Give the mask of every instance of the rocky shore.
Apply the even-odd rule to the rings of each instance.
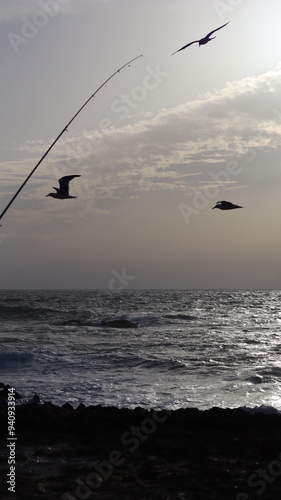
[[[275,500],[281,498],[281,416],[277,414],[250,413],[237,409],[226,410],[215,408],[205,411],[194,409],[185,409],[168,412],[149,411],[139,408],[133,410],[96,406],[86,407],[82,405],[75,409],[68,404],[57,406],[47,402],[41,404],[36,397],[31,404],[15,405],[15,494],[9,491],[7,482],[9,451],[7,437],[7,404],[3,403],[0,410],[1,448],[0,460],[1,476],[1,499],[32,500],[36,499],[53,500],[101,499],[144,500],[248,500],[252,499]]]

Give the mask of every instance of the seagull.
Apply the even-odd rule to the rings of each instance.
[[[217,208],[223,210],[228,210],[240,208],[244,208],[240,206],[227,201],[218,201],[214,207],[212,207],[212,209]]]
[[[228,24],[230,22],[227,22],[227,23],[216,29],[207,34],[207,35],[199,40],[196,40],[189,43],[178,50],[171,55],[173,55],[178,52],[186,48],[195,43],[199,43],[199,47],[206,44],[213,39],[217,37],[212,37],[211,39],[211,35],[215,32],[219,30]]]
[[[69,183],[72,179],[76,177],[80,177],[80,175],[69,175],[63,177],[59,179],[59,183],[60,187],[58,188],[54,187],[53,189],[55,189],[57,193],[49,193],[46,197],[50,196],[51,197],[59,199],[67,199],[76,198],[76,196],[73,196],[69,195]]]

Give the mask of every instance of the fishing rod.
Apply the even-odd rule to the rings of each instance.
[[[19,188],[6,207],[0,216],[0,221],[4,215],[23,188],[33,174],[44,159],[56,143],[74,120],[82,110],[88,103],[106,84],[109,81],[118,73],[123,69],[139,58],[143,55],[139,55],[128,62],[122,66],[117,70],[98,87],[98,88],[87,100],[75,114],[63,129],[47,150]]]

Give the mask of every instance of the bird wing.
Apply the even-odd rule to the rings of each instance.
[[[222,206],[230,208],[242,208],[241,206],[231,203],[233,202],[225,201],[220,201],[215,204],[221,206]]]
[[[213,33],[221,29],[229,23],[228,21],[227,23],[226,23],[220,27],[214,30],[207,34],[205,38],[206,38],[210,37]]]
[[[229,206],[233,206],[233,204],[231,202],[227,201],[221,201],[217,202],[217,206],[218,204],[220,205]]]
[[[185,49],[186,48],[195,43],[199,42],[199,40],[194,40],[196,41],[191,42],[179,49],[175,52],[171,55],[173,55],[178,52]]]
[[[72,179],[76,177],[80,177],[80,175],[68,175],[70,176],[65,176],[59,179],[60,190],[64,192],[64,193],[68,195],[69,193],[69,183]]]

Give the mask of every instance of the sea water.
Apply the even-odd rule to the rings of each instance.
[[[195,407],[202,410],[213,407],[230,408],[239,407],[281,410],[281,291],[268,290],[254,291],[240,290],[126,290],[114,292],[107,290],[0,290],[0,382],[11,385],[21,394],[23,401],[30,400],[34,394],[39,395],[41,401],[49,401],[60,406],[67,402],[76,407],[80,404],[135,408],[173,409]],[[103,320],[125,319],[138,323],[138,328],[117,329],[101,326]]]

